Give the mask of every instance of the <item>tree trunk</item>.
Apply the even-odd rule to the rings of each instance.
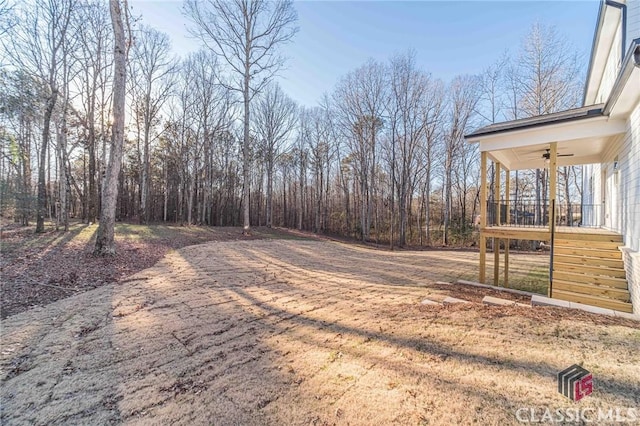
[[[243,159],[243,192],[242,196],[243,204],[243,235],[249,235],[250,231],[250,168],[249,143],[250,139],[250,89],[249,85],[250,81],[250,73],[249,57],[250,47],[246,48],[245,68],[243,94],[244,108],[244,122],[242,151]],[[249,38],[247,33],[247,43],[249,43]]]
[[[50,126],[52,114],[55,106],[58,94],[57,88],[53,87],[50,97],[48,98],[44,116],[44,124],[42,134],[42,143],[40,151],[38,182],[37,211],[36,233],[41,233],[45,231],[44,225],[44,221],[46,206],[46,183],[45,164],[47,160],[47,152],[49,141]]]
[[[87,145],[89,158],[88,187],[88,193],[86,197],[88,199],[87,206],[87,223],[95,223],[97,216],[97,203],[98,195],[96,181],[96,156],[95,149],[96,143],[95,120],[95,114],[94,110],[95,100],[95,85],[91,96],[88,120],[89,134]]]
[[[125,95],[127,50],[121,5],[119,0],[110,0],[110,14],[115,37],[114,50],[113,102],[113,123],[111,148],[102,199],[100,223],[98,229],[94,255],[115,255],[115,250],[114,232],[116,209],[118,193],[118,180],[121,168],[124,134]],[[128,7],[125,0],[124,9]]]
[[[272,227],[272,209],[273,175],[273,158],[268,158],[267,171],[266,206],[266,226],[270,228]]]

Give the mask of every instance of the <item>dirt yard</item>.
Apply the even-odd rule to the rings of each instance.
[[[173,225],[150,225],[146,226],[124,223],[116,223],[116,243],[117,255],[112,257],[97,257],[92,255],[98,226],[79,223],[72,224],[68,232],[56,231],[50,223],[44,234],[34,234],[34,227],[19,227],[0,218],[0,272],[2,276],[0,298],[0,319],[21,312],[36,306],[42,306],[57,300],[107,284],[125,279],[132,274],[152,266],[171,250],[204,242],[293,237],[281,231],[264,228],[255,228],[252,237],[243,237],[241,229],[230,227],[188,227]]]
[[[486,291],[434,283],[474,277],[478,253],[458,251],[390,252],[330,241],[286,240],[209,242],[169,252],[159,263],[126,279],[14,315],[2,321],[0,400],[2,424],[96,424],[299,425],[468,424],[499,425],[516,424],[517,409],[581,407],[595,408],[636,407],[640,404],[640,324],[619,319],[547,308],[489,307],[478,303]],[[556,373],[576,362],[594,373],[595,392],[577,404],[557,393]],[[465,305],[429,306],[420,303],[426,297],[439,301],[450,294],[473,302]],[[526,271],[539,257],[512,255],[512,260]]]

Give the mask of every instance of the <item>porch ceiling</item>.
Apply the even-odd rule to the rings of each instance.
[[[598,138],[586,138],[560,142],[558,144],[558,154],[557,163],[558,167],[565,166],[587,164],[602,162],[602,156],[610,137],[600,137]],[[501,150],[488,151],[489,157],[494,161],[500,163],[510,170],[518,170],[544,168],[546,165],[543,156],[542,156],[549,147],[549,143],[521,147],[501,149]],[[565,154],[573,154],[573,156],[562,156]]]
[[[574,156],[559,156],[557,160],[558,166],[563,166],[596,163],[603,161],[603,155],[607,145],[614,136],[625,132],[627,124],[625,119],[612,119],[606,116],[599,115],[574,121],[557,123],[541,124],[531,128],[502,131],[491,134],[475,135],[466,136],[469,142],[479,142],[480,152],[487,152],[491,159],[500,163],[509,170],[533,169],[546,167],[543,155],[552,142],[557,142],[559,155],[570,154]]]

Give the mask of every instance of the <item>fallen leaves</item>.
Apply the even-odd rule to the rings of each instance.
[[[166,225],[153,225],[145,226],[120,223],[116,225],[116,255],[111,257],[100,257],[92,254],[97,226],[75,223],[68,232],[52,231],[34,235],[32,228],[10,226],[0,231],[2,238],[2,256],[0,260],[0,269],[2,273],[0,317],[5,318],[35,306],[42,306],[60,299],[113,282],[127,283],[126,277],[152,266],[170,251],[187,246],[212,241],[245,240],[241,228],[190,227]],[[283,232],[257,229],[250,238],[255,239],[283,235]]]

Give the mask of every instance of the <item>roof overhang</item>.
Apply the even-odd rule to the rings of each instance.
[[[619,7],[609,7],[608,3],[616,3],[624,7],[625,0],[620,0],[616,2],[607,2],[606,0],[601,2],[594,37],[583,99],[583,105],[595,104],[597,96],[612,46],[616,36],[616,32],[621,23],[621,16],[624,10]],[[626,48],[623,45],[622,49]]]
[[[611,94],[604,107],[603,114],[613,117],[628,117],[630,114],[640,102],[640,39],[636,39],[632,41],[611,92]]]
[[[542,155],[552,142],[558,142],[558,155],[569,154],[574,156],[560,156],[557,162],[559,166],[596,163],[601,161],[607,144],[611,137],[625,132],[627,127],[626,119],[614,119],[601,115],[596,115],[578,120],[559,122],[543,123],[533,127],[503,131],[480,135],[467,135],[467,141],[471,143],[479,143],[480,152],[486,152],[495,161],[499,162],[510,170],[545,168],[545,162]]]

